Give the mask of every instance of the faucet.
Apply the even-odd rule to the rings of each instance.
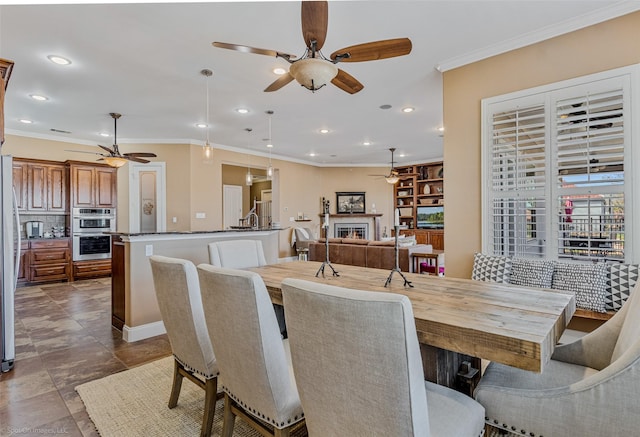
[[[258,215],[254,212],[251,212],[249,215],[248,223],[250,227],[254,229],[258,229],[259,219]]]

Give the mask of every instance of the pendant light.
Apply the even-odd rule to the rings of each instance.
[[[253,182],[253,177],[251,173],[250,158],[250,154],[251,153],[247,153],[248,164],[247,165],[247,172],[246,176],[245,181],[246,186],[251,186]],[[248,152],[249,152],[250,146],[250,138],[248,135],[247,144],[247,148]],[[245,128],[249,135],[252,131],[252,129],[250,128]]]
[[[206,69],[201,70],[201,74],[206,77],[206,137],[206,141],[202,151],[203,159],[204,164],[211,164],[213,160],[212,159],[213,150],[210,144],[209,137],[210,126],[209,117],[209,79],[213,74],[212,70]]]
[[[271,151],[273,147],[272,138],[272,116],[274,112],[273,110],[269,110],[265,112],[269,115],[269,130],[269,134],[267,147],[269,150],[269,163],[267,169],[267,179],[272,181],[273,177],[274,169],[272,165],[271,156]]]

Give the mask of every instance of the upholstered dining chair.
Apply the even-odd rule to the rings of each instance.
[[[309,250],[309,246],[312,241],[316,241],[314,240],[312,230],[308,228],[295,228],[293,234],[293,244],[295,247],[299,259],[307,259],[307,255]]]
[[[263,435],[273,435],[277,437],[288,437],[291,431],[304,425],[303,412],[291,368],[287,340],[281,338],[269,295],[262,278],[254,272],[216,267],[200,263],[198,270],[207,325],[218,361],[222,387],[225,393],[225,404],[222,437],[231,437],[236,416],[240,416]]]
[[[151,256],[150,260],[155,291],[163,322],[169,338],[174,359],[173,383],[168,404],[169,408],[173,408],[177,405],[184,376],[205,390],[205,402],[201,436],[205,437],[210,436],[214,417],[217,395],[218,367],[205,322],[197,271],[195,266],[191,261],[161,256]]]
[[[229,240],[227,241],[213,242],[208,245],[210,264],[218,267],[222,267],[234,269],[244,269],[254,267],[259,267],[267,264],[261,240]],[[285,339],[287,336],[286,325],[283,306],[277,304],[273,304],[281,334]]]
[[[491,362],[474,393],[475,398],[486,408],[487,424],[493,427],[528,436],[612,436],[637,435],[640,428],[640,403],[638,398],[640,391],[640,282],[638,282],[629,298],[618,313],[594,331],[571,343],[557,346],[551,360],[540,374],[520,370]]]
[[[213,242],[208,244],[209,260],[211,265],[235,269],[240,269],[263,266],[267,264],[261,240],[228,240],[226,241]]]
[[[482,435],[484,427],[484,408],[471,398],[451,389],[424,381],[422,361],[411,304],[407,297],[400,294],[355,290],[290,278],[282,282],[284,306],[289,324],[289,338],[294,372],[310,437],[335,436],[410,436],[475,437]]]

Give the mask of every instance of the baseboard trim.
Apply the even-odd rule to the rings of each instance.
[[[138,341],[156,336],[161,335],[166,333],[166,329],[162,321],[158,321],[134,327],[130,327],[125,324],[122,331],[123,333],[123,339],[127,342],[133,342]]]

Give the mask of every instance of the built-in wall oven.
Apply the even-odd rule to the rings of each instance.
[[[73,260],[78,261],[102,259],[107,259],[111,257],[111,236],[103,234],[106,232],[115,232],[116,228],[116,210],[112,208],[72,208],[71,227],[73,246]]]

